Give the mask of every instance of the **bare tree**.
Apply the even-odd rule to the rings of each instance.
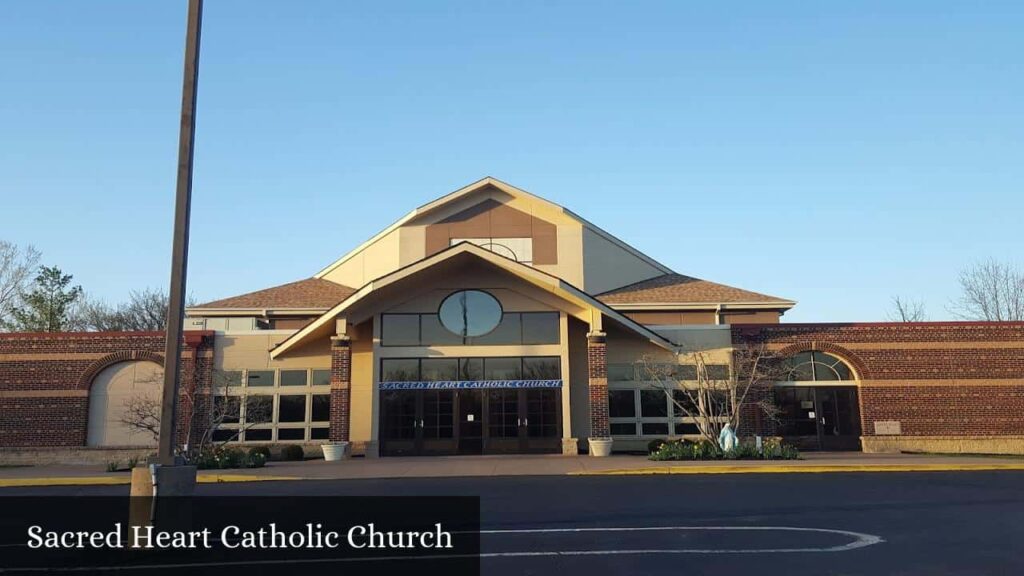
[[[1017,321],[1024,320],[1024,273],[1013,265],[991,259],[983,262],[976,263],[960,272],[959,279],[962,295],[951,305],[951,312],[964,319],[994,321]]]
[[[115,305],[110,305],[102,301],[87,297],[76,310],[75,317],[79,326],[83,329],[91,331],[160,331],[165,329],[168,306],[168,298],[165,292],[148,288],[140,291],[131,291],[128,301]],[[187,305],[193,305],[191,297]]]
[[[890,321],[895,322],[920,322],[926,320],[925,308],[922,301],[905,299],[899,296],[892,297],[892,307],[887,316]]]
[[[185,437],[181,451],[189,459],[238,439],[244,431],[256,425],[271,422],[272,415],[273,397],[264,395],[251,395],[245,396],[230,394],[227,377],[221,372],[214,372],[215,387],[207,394],[197,394],[193,391],[183,391],[178,402],[192,407],[188,412],[190,418],[181,424],[185,427]],[[135,396],[125,400],[120,422],[134,431],[149,434],[156,443],[159,436],[161,416],[161,398]],[[215,441],[213,433],[218,430],[228,430],[227,435]],[[154,378],[162,380],[162,374],[157,374]]]
[[[751,425],[747,420],[761,415],[772,421],[778,420],[779,410],[772,399],[771,388],[773,383],[782,380],[782,365],[764,344],[739,345],[732,350],[731,367],[709,362],[709,355],[703,351],[683,352],[678,355],[678,363],[664,363],[651,356],[644,356],[640,362],[641,379],[648,386],[663,390],[675,408],[676,414],[682,414],[694,421],[702,438],[716,445],[721,431],[728,422],[738,431],[741,425]]]
[[[33,279],[33,274],[39,262],[40,254],[33,246],[20,247],[8,241],[0,240],[0,328],[9,322],[12,310],[20,304],[22,296],[26,293]]]

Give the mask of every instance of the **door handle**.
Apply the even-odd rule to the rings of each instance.
[[[522,427],[523,426],[522,419],[523,418],[517,418],[517,425],[518,427]]]
[[[524,426],[528,426],[528,418],[524,418],[523,420],[523,424]]]
[[[421,419],[419,421],[419,427],[422,429],[424,426],[424,421],[425,420]]]

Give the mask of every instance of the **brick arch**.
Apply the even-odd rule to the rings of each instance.
[[[863,360],[855,353],[841,346],[832,343],[809,341],[807,342],[800,342],[787,346],[778,352],[779,356],[789,357],[802,352],[811,351],[819,351],[828,353],[838,357],[847,363],[852,367],[856,374],[859,382],[870,378],[869,370]]]
[[[106,368],[122,362],[133,361],[148,361],[156,363],[163,367],[164,363],[164,359],[163,355],[149,351],[131,350],[126,350],[109,354],[95,361],[89,365],[79,378],[78,388],[84,390],[90,390],[96,376]]]

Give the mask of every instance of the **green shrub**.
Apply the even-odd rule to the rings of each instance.
[[[140,461],[140,457],[136,456],[132,456],[127,459],[127,465],[129,469],[133,469],[138,466]]]
[[[245,451],[239,448],[229,447],[220,447],[205,450],[196,457],[193,462],[199,469],[223,469],[246,468],[259,468],[264,466],[267,459],[261,451]]]
[[[658,451],[667,441],[663,439],[654,439],[649,442],[647,446],[647,450],[648,454],[652,454]]]
[[[304,452],[301,446],[297,445],[284,445],[281,450],[281,459],[287,461],[300,461],[304,459]]]
[[[799,452],[795,447],[783,444],[779,441],[767,442],[763,444],[762,450],[759,451],[754,443],[741,443],[733,449],[728,451],[723,451],[715,444],[707,440],[702,440],[695,442],[690,442],[683,440],[668,441],[664,443],[655,451],[650,454],[649,459],[656,461],[721,460],[793,460],[801,458]]]
[[[271,449],[267,446],[254,446],[249,449],[249,455],[252,456],[257,453],[262,455],[265,461],[270,459],[271,455]]]
[[[115,472],[119,471],[119,463],[116,461],[108,461],[106,464],[106,470],[108,473]]]

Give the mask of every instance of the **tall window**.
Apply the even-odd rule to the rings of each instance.
[[[846,381],[856,379],[852,371],[844,361],[833,355],[818,351],[807,351],[795,355],[787,360],[788,381]]]

